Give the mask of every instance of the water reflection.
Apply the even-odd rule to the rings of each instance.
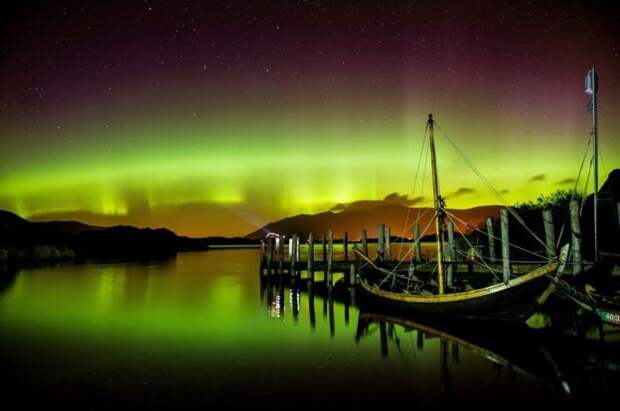
[[[587,337],[585,330],[575,336],[558,334],[557,330],[537,331],[520,324],[475,324],[432,319],[383,309],[361,300],[361,306],[351,303],[355,298],[354,291],[340,281],[333,288],[325,286],[324,282],[305,281],[301,288],[298,283],[288,284],[276,275],[262,283],[263,289],[270,289],[272,279],[277,279],[279,287],[289,287],[297,298],[291,302],[296,319],[299,315],[294,305],[306,298],[310,328],[316,329],[315,300],[322,300],[323,320],[327,323],[330,337],[334,338],[337,332],[353,333],[358,345],[368,340],[375,344],[378,356],[386,361],[422,361],[425,375],[436,375],[441,400],[449,401],[475,394],[479,388],[471,390],[476,383],[493,381],[492,394],[484,394],[491,398],[503,391],[505,386],[518,393],[518,386],[527,386],[526,380],[540,388],[557,400],[582,399],[592,395],[602,399],[612,386],[620,386],[620,354],[617,332],[610,337],[598,340]],[[335,312],[341,312],[345,327],[340,332],[336,327]],[[348,327],[353,311],[358,315],[353,328]],[[433,361],[437,371],[431,370]]]
[[[2,265],[0,268],[0,296],[11,287],[14,283],[19,271],[16,267],[10,266],[6,266]]]
[[[275,400],[342,402],[350,406],[375,400],[433,404],[445,399],[525,402],[531,400],[602,395],[618,386],[620,369],[618,344],[610,342],[612,335],[600,342],[584,336],[567,339],[507,328],[476,329],[464,324],[449,324],[387,312],[368,305],[340,280],[331,288],[325,286],[322,273],[316,273],[316,283],[298,279],[292,283],[278,276],[258,278],[258,253],[254,250],[224,250],[215,252],[179,254],[178,258],[166,262],[90,264],[24,268],[9,281],[0,295],[0,356],[4,364],[0,380],[9,396],[19,399],[39,398],[60,401],[85,401],[90,407],[92,398],[108,398],[128,406],[143,405],[193,406],[226,399],[252,401],[256,404],[270,404]],[[309,390],[322,394],[307,399]]]

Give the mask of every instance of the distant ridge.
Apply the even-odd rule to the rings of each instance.
[[[419,214],[421,217],[419,222],[421,231],[428,226],[425,235],[434,235],[435,228],[431,221],[434,214],[433,208],[425,207],[409,207],[405,205],[387,203],[379,201],[361,201],[346,207],[338,205],[339,212],[328,211],[312,215],[302,214],[270,223],[247,235],[247,238],[256,240],[264,237],[267,233],[272,232],[286,235],[297,234],[305,237],[311,232],[317,235],[322,234],[331,228],[335,237],[341,237],[346,230],[350,239],[358,239],[361,229],[367,229],[369,237],[376,237],[377,225],[382,224],[390,225],[392,236],[399,236],[412,237],[412,226]],[[464,209],[447,209],[464,222],[457,221],[454,228],[460,232],[466,233],[472,230],[467,225],[475,227],[482,225],[487,217],[497,218],[501,207],[496,205],[490,205]],[[407,230],[403,232],[406,226]]]
[[[218,237],[192,238],[180,236],[165,228],[140,228],[123,225],[104,227],[93,226],[75,221],[31,222],[8,211],[0,210],[0,264],[13,261],[31,261],[73,259],[150,259],[167,258],[180,251],[193,251],[206,250],[213,245],[245,245],[257,243],[245,238],[230,238]]]
[[[85,231],[89,230],[93,230],[97,231],[106,229],[107,227],[94,226],[83,223],[76,221],[48,221],[44,222],[32,222],[32,224],[48,227],[55,230],[68,234],[79,234]]]

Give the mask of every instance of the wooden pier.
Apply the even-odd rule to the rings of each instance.
[[[278,276],[292,280],[303,279],[311,281],[319,280],[331,287],[336,280],[343,279],[347,285],[356,286],[357,274],[362,264],[351,247],[355,247],[371,259],[387,265],[399,263],[402,270],[419,273],[418,268],[436,257],[430,247],[425,248],[423,255],[422,237],[419,224],[412,224],[410,238],[393,237],[389,226],[380,223],[376,230],[376,238],[369,238],[367,229],[362,229],[356,237],[347,232],[342,232],[339,238],[335,238],[333,229],[321,234],[311,232],[303,240],[297,233],[287,237],[272,232],[261,241],[260,254],[260,277]],[[528,261],[511,260],[509,214],[506,209],[501,209],[498,218],[487,217],[478,229],[482,235],[478,237],[483,244],[472,245],[469,241],[457,237],[454,224],[449,221],[446,227],[443,261],[447,274],[447,284],[450,288],[455,279],[482,272],[475,260],[484,259],[484,266],[496,272],[500,281],[507,282],[511,276],[528,268]],[[568,212],[570,219],[568,240],[571,244],[570,263],[574,275],[583,271],[585,262],[582,257],[581,232],[578,203],[572,200]],[[544,250],[540,250],[540,256],[552,260],[558,256],[557,231],[551,210],[544,210],[540,217]],[[618,210],[620,222],[620,204]]]
[[[391,228],[381,223],[377,228],[378,238],[369,240],[366,228],[360,231],[359,240],[352,241],[347,231],[339,238],[334,238],[333,231],[329,230],[321,236],[321,243],[316,243],[314,233],[309,233],[307,239],[302,242],[299,235],[293,234],[287,240],[284,236],[272,235],[268,236],[261,242],[260,255],[260,277],[269,277],[277,276],[292,282],[298,280],[318,281],[329,287],[333,286],[336,280],[343,279],[345,286],[356,287],[358,269],[362,263],[352,249],[354,246],[371,258],[388,265],[400,262],[401,269],[408,270],[411,276],[416,269],[427,261],[422,254],[422,247],[419,226],[414,224],[413,239],[403,239],[390,236]],[[444,263],[450,274],[450,282],[455,274],[481,274],[472,263],[462,256],[467,253],[458,250],[453,232],[449,237],[446,248],[450,250]],[[470,251],[471,256],[480,255],[479,251]],[[400,247],[400,252],[394,252]],[[375,248],[368,245],[374,244]]]
[[[320,243],[316,244],[314,233],[310,233],[302,245],[299,235],[295,234],[291,235],[287,241],[283,241],[284,237],[276,236],[269,236],[262,241],[260,251],[260,270],[261,276],[283,276],[292,279],[304,279],[315,281],[317,273],[321,273],[323,281],[333,286],[336,274],[342,274],[347,284],[355,285],[357,261],[353,256],[352,246],[356,244],[363,250],[368,251],[368,247],[366,235],[366,229],[362,231],[360,241],[349,241],[349,234],[345,232],[342,238],[335,239],[332,230],[328,230],[323,236]],[[336,245],[342,246],[342,250],[335,251]]]

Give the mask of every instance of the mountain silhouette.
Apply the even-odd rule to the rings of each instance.
[[[362,229],[367,229],[369,238],[377,237],[377,225],[385,224],[391,227],[391,236],[413,237],[413,224],[419,216],[420,231],[426,236],[435,234],[435,228],[433,223],[434,209],[427,207],[414,207],[382,201],[364,201],[353,202],[350,206],[339,205],[331,209],[343,211],[328,211],[312,215],[304,214],[289,217],[268,224],[246,236],[251,239],[261,239],[268,233],[273,232],[289,236],[295,233],[305,238],[311,232],[317,235],[321,235],[331,229],[337,239],[347,232],[350,239],[358,240]],[[472,227],[477,227],[483,224],[487,217],[498,218],[500,206],[492,205],[463,209],[447,209],[456,216],[455,230],[464,233],[470,232]]]
[[[74,221],[31,222],[7,211],[0,210],[0,263],[12,260],[49,260],[71,258],[80,258],[147,259],[168,257],[180,251],[206,250],[212,241],[208,238],[191,238],[178,236],[173,232],[164,228],[153,229],[128,226],[96,227]]]

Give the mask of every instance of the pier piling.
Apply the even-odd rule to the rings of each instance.
[[[414,226],[414,237],[415,257],[414,256],[416,264],[421,262],[421,253],[420,232],[420,227],[418,223],[417,222]]]
[[[297,262],[301,261],[301,253],[300,238],[297,234],[295,237],[295,246],[296,260]]]
[[[367,256],[369,256],[368,244],[367,239],[367,231],[366,229],[362,229],[361,231],[361,235],[362,249],[363,253]]]
[[[328,230],[327,235],[328,246],[327,255],[327,269],[326,273],[327,277],[327,285],[331,288],[333,284],[333,275],[332,271],[334,251],[333,246],[333,234],[332,230]]]
[[[291,277],[294,277],[296,272],[296,264],[298,257],[298,236],[295,234],[293,234],[289,241],[289,247],[290,273]]]
[[[347,262],[348,260],[348,232],[345,231],[343,237],[343,245],[344,261]]]
[[[583,269],[581,248],[582,236],[580,224],[579,207],[579,202],[574,199],[570,201],[569,208],[570,209],[572,249],[573,274],[576,275],[581,273]]]
[[[268,270],[270,270],[273,264],[274,258],[274,243],[275,239],[273,237],[269,237],[267,240],[267,264]]]
[[[553,215],[551,210],[543,210],[542,212],[545,235],[546,252],[548,259],[551,260],[555,259],[557,255],[555,243],[556,243],[554,227]]]
[[[307,266],[307,272],[308,278],[310,281],[314,281],[314,234],[310,231],[308,238],[308,243]]]
[[[500,212],[501,237],[502,247],[503,276],[504,284],[508,284],[510,280],[510,261],[509,238],[509,232],[508,213],[507,209],[501,209]]]
[[[282,246],[282,239],[278,236],[275,240],[276,254],[277,264],[277,268],[278,272],[281,272],[282,268],[282,253],[283,255]]]
[[[261,275],[263,274],[266,266],[268,267],[266,253],[266,244],[269,239],[265,239],[267,240],[261,240],[260,247],[260,271]]]
[[[288,260],[289,262],[292,260],[293,252],[293,244],[294,238],[292,237],[290,237],[288,243]]]
[[[391,230],[389,226],[385,226],[385,231],[384,236],[385,234],[384,253],[384,257],[386,261],[390,261],[391,259]]]
[[[488,251],[490,262],[493,263],[496,261],[495,242],[494,233],[493,220],[491,217],[487,217],[486,222],[488,241]]]
[[[380,224],[377,228],[377,258],[380,262],[384,260],[385,235],[385,226],[384,224]]]
[[[447,225],[448,231],[448,257],[449,261],[448,261],[447,284],[449,286],[453,286],[453,277],[455,269],[456,263],[456,247],[454,239],[454,226],[451,220]]]

